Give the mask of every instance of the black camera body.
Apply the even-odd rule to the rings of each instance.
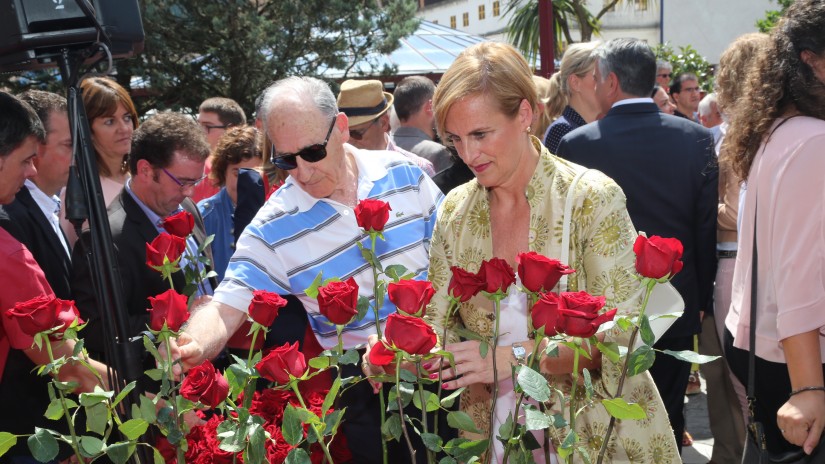
[[[105,43],[113,58],[127,58],[143,50],[144,33],[137,0],[0,0],[0,72],[42,69],[57,66],[57,59],[64,49],[77,50],[87,49],[97,42]],[[91,62],[100,57],[101,50],[96,50],[87,61]],[[87,12],[92,13],[99,26],[100,30]],[[87,11],[80,7],[80,2],[88,6]]]

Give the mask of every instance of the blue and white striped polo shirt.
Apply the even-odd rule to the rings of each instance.
[[[360,288],[359,294],[373,299],[373,271],[362,256],[356,241],[369,248],[370,240],[357,225],[353,209],[334,201],[314,198],[302,190],[290,177],[278,191],[272,195],[240,237],[223,281],[215,293],[214,300],[246,312],[254,290],[266,290],[281,294],[294,294],[300,299],[309,315],[309,321],[322,347],[326,349],[335,347],[337,343],[336,331],[319,312],[317,300],[308,297],[304,292],[322,270],[324,279],[335,277],[345,280],[353,275]],[[378,199],[389,203],[392,210],[384,231],[384,240],[377,239],[376,253],[385,268],[393,264],[402,264],[420,280],[427,277],[429,247],[438,207],[443,198],[439,189],[421,169],[399,154],[387,151],[363,151],[352,148],[358,169],[358,199]],[[376,333],[374,317],[371,311],[362,321],[348,325],[343,334],[344,347],[348,349],[365,344],[369,335]],[[396,308],[386,297],[380,315],[382,323]]]

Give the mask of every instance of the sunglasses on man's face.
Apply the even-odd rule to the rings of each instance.
[[[285,170],[291,170],[297,168],[297,157],[299,156],[304,160],[308,162],[313,163],[323,160],[327,155],[326,147],[337,119],[336,115],[333,119],[327,134],[323,142],[308,146],[293,154],[286,154],[276,155],[274,143],[271,148],[271,155],[270,160],[277,168]]]
[[[367,131],[375,124],[378,122],[378,117],[370,122],[367,126],[359,130],[355,130],[351,129],[349,131],[350,138],[358,141],[362,140]]]

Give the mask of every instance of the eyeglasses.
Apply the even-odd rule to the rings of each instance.
[[[213,129],[226,129],[231,126],[227,125],[216,125],[200,124],[207,134]]]
[[[175,176],[164,168],[160,169],[182,189],[189,187],[194,187],[201,183],[207,176],[205,175],[198,179],[194,180],[187,180],[181,181]]]
[[[350,137],[356,140],[362,140],[365,134],[372,126],[378,122],[379,118],[376,118],[371,121],[369,125],[363,129],[357,130],[350,129],[349,131]]]
[[[667,78],[669,79],[672,75],[672,73],[663,73],[661,74],[657,74],[657,77]]]
[[[330,127],[323,142],[305,147],[293,154],[283,154],[276,157],[274,143],[271,148],[271,155],[270,160],[277,168],[285,170],[291,170],[297,168],[297,157],[299,156],[306,161],[310,163],[314,163],[323,160],[327,155],[326,147],[337,119],[337,114],[332,120]]]

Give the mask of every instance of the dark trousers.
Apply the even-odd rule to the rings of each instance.
[[[756,399],[754,406],[754,415],[756,420],[762,423],[766,439],[768,451],[776,454],[800,449],[785,440],[777,424],[777,413],[779,409],[787,400],[792,389],[787,366],[786,364],[767,361],[757,356],[755,360],[755,376],[754,395]],[[748,351],[733,347],[733,335],[726,329],[724,336],[724,351],[732,372],[747,387],[748,375]],[[825,364],[822,370],[825,374]]]
[[[380,400],[367,381],[362,381],[348,390],[340,397],[338,409],[346,407],[343,419],[342,427],[347,439],[348,445],[353,457],[353,463],[366,464],[382,462],[380,410]],[[387,444],[390,463],[412,463],[406,440],[402,436],[401,441],[389,440]],[[444,443],[456,437],[455,430],[449,427],[446,420],[446,413],[440,414],[432,413],[427,415],[431,433],[433,420],[439,420],[439,433]],[[423,464],[427,462],[426,448],[420,438],[408,423],[407,428],[415,454],[417,464]],[[362,375],[359,361],[357,366],[349,365],[343,366],[342,377]],[[404,410],[406,415],[420,418],[420,410],[411,403]],[[386,402],[392,385],[384,383],[384,397]],[[429,391],[436,392],[434,388],[428,388]],[[385,417],[391,416],[388,411]]]
[[[677,445],[680,453],[682,448],[682,437],[685,429],[684,406],[684,399],[690,373],[691,364],[677,359],[669,355],[658,353],[650,372],[662,398],[666,410],[675,436]],[[693,335],[684,337],[672,337],[659,340],[653,347],[660,350],[668,349],[676,351],[693,350]]]

